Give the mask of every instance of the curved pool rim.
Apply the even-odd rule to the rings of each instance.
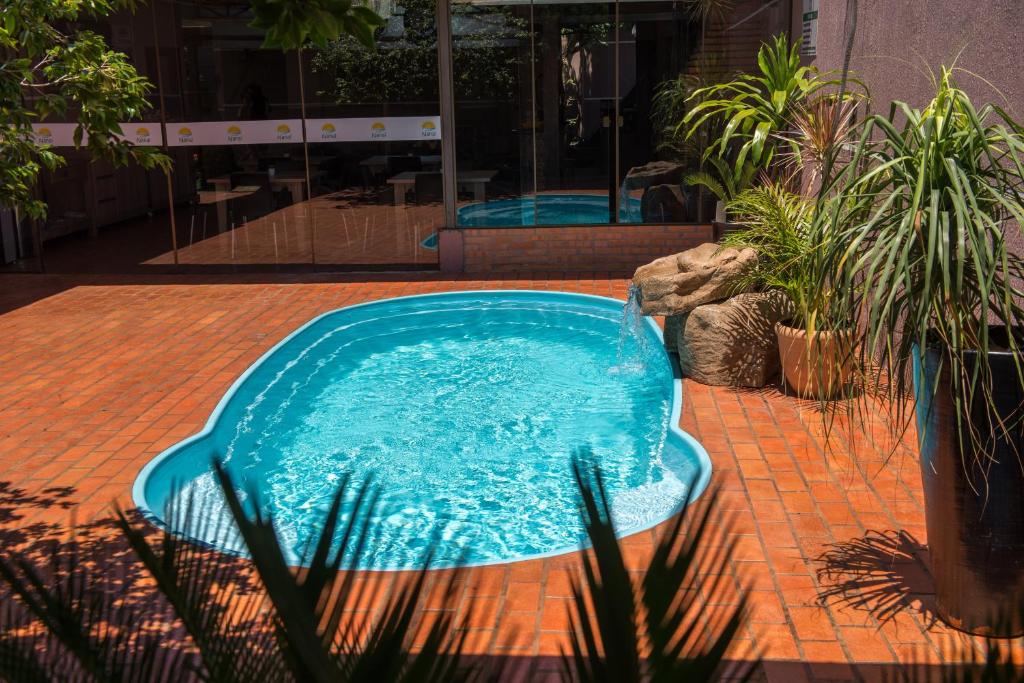
[[[231,400],[252,374],[279,350],[307,329],[323,319],[343,311],[380,307],[402,301],[456,298],[461,296],[518,295],[565,301],[587,301],[621,309],[627,302],[616,298],[571,292],[536,290],[461,290],[378,299],[333,309],[318,315],[301,325],[271,347],[239,375],[220,399],[201,430],[162,451],[141,468],[132,486],[132,499],[136,508],[148,522],[161,529],[168,529],[164,521],[147,499],[146,486],[149,479],[158,469],[192,444],[211,435]],[[666,350],[664,360],[672,365],[673,373],[672,403],[665,442],[674,438],[695,457],[699,472],[685,498],[665,515],[642,526],[615,532],[620,539],[652,529],[676,515],[688,501],[693,502],[703,494],[710,482],[713,467],[707,451],[697,439],[679,427],[682,408],[682,383],[677,364]],[[461,563],[456,566],[467,568],[496,565],[554,557],[580,551],[590,547],[585,540],[579,544],[512,558]],[[197,545],[231,556],[248,556],[244,551],[224,547],[178,532],[173,533]],[[662,330],[650,316],[643,316],[644,323],[660,342],[664,339]],[[408,567],[375,567],[365,571],[413,571]],[[431,565],[430,569],[447,569],[456,565]]]

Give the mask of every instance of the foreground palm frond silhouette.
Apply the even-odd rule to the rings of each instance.
[[[7,550],[0,552],[0,679],[12,681],[276,681],[411,682],[501,680],[507,661],[500,657],[468,657],[466,645],[473,605],[458,602],[468,569],[431,573],[429,555],[419,571],[398,573],[353,571],[377,540],[373,522],[379,498],[376,486],[343,480],[319,529],[302,556],[302,568],[291,567],[272,519],[262,510],[255,489],[241,495],[229,472],[215,462],[215,474],[227,504],[228,515],[205,515],[192,497],[168,509],[168,527],[158,532],[137,516],[117,511],[115,539],[102,546],[73,539],[30,556]],[[721,542],[702,552],[711,541],[713,493],[694,520],[684,507],[669,524],[642,578],[634,585],[615,534],[603,478],[584,451],[572,459],[591,550],[586,553],[582,577],[573,575],[572,654],[564,657],[566,675],[580,681],[710,680],[722,670],[727,649],[743,622],[743,603],[717,617],[718,608],[702,611],[701,594],[710,595],[725,578],[730,546]],[[248,558],[230,556],[166,530],[183,529],[190,537],[215,538],[219,547],[245,548]],[[426,593],[440,596],[441,610],[422,618]]]

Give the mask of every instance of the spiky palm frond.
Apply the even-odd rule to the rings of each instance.
[[[155,680],[166,674],[168,680],[189,680],[193,675],[190,653],[175,645],[152,619],[138,613],[136,603],[125,597],[138,588],[123,568],[102,558],[84,556],[78,538],[64,544],[52,543],[46,566],[40,567],[27,557],[14,553],[0,555],[0,579],[19,602],[20,610],[13,606],[7,607],[2,616],[6,621],[20,611],[22,620],[3,624],[4,644],[0,649],[0,673],[9,680],[44,675],[50,680],[141,682]],[[13,625],[21,634],[10,631]]]
[[[818,188],[828,180],[825,176],[842,154],[845,145],[851,141],[856,129],[855,121],[860,99],[854,96],[840,101],[833,97],[821,97],[811,102],[796,106],[791,118],[791,129],[775,134],[783,144],[779,154],[780,165],[783,169],[785,184],[790,187]]]
[[[757,173],[756,167],[749,163],[734,169],[723,158],[713,157],[707,160],[712,169],[687,174],[684,178],[685,183],[705,187],[721,201],[728,202],[736,197],[751,185]]]
[[[571,653],[563,654],[565,680],[626,683],[644,681],[663,682],[712,680],[726,662],[726,653],[744,623],[745,598],[741,595],[736,608],[706,611],[703,600],[709,596],[721,596],[732,580],[729,567],[733,544],[714,519],[716,492],[709,492],[706,503],[691,519],[692,501],[688,498],[677,515],[668,523],[637,586],[627,567],[615,531],[610,502],[599,470],[592,465],[586,451],[575,455],[572,468],[581,494],[581,512],[592,548],[583,555],[584,582],[572,576]],[[742,678],[751,674],[756,663],[752,661],[745,671],[735,672]]]
[[[291,570],[271,518],[261,510],[257,490],[249,491],[250,512],[243,507],[230,474],[217,462],[214,468],[229,508],[273,608],[278,641],[296,680],[329,682],[338,681],[373,681],[383,683],[410,681],[449,681],[472,676],[461,664],[466,630],[457,631],[454,619],[448,611],[421,633],[423,624],[416,624],[431,558],[425,558],[424,567],[389,591],[384,585],[388,578],[380,573],[360,580],[353,569],[373,542],[373,521],[380,494],[368,483],[357,490],[348,508],[348,522],[340,527],[341,506],[353,487],[347,477],[340,486],[315,541],[311,543],[302,570]],[[365,603],[368,596],[386,595],[379,618],[368,625],[352,608]],[[453,571],[447,593],[450,599],[461,575]],[[412,654],[412,645],[422,634],[426,645]]]
[[[241,559],[228,557],[176,534],[163,532],[154,542],[152,530],[118,509],[116,524],[168,603],[199,653],[197,668],[201,678],[212,681],[242,683],[255,680],[273,681],[285,678],[285,666],[275,642],[265,598],[250,570]],[[223,514],[209,515],[197,507],[194,497],[188,496],[183,502],[169,504],[166,511],[169,529],[188,530],[192,537],[215,539],[215,544],[236,547],[238,531]]]
[[[863,367],[875,366],[869,393],[885,401],[898,436],[915,417],[910,401],[928,347],[937,343],[942,348],[942,376],[948,376],[960,443],[976,462],[964,464],[969,472],[987,472],[985,442],[1000,434],[1011,444],[1022,413],[1007,421],[993,420],[991,433],[981,433],[966,417],[972,409],[982,408],[994,416],[993,379],[988,362],[973,363],[963,350],[975,350],[983,358],[1003,342],[1012,354],[1017,382],[1024,385],[1024,341],[1018,334],[1024,323],[1024,261],[1012,247],[1012,236],[1024,223],[1024,129],[996,105],[977,107],[955,83],[950,69],[942,69],[932,101],[921,110],[896,101],[888,114],[868,117],[848,163],[827,190],[839,197],[818,218],[834,236],[822,260],[821,282],[840,274],[835,305],[844,307],[857,332]],[[998,344],[990,331],[991,322],[1019,331]],[[918,405],[925,409],[932,396],[917,396]]]
[[[740,225],[724,237],[721,243],[725,246],[756,249],[758,255],[757,264],[743,276],[738,284],[743,289],[779,290],[785,292],[795,306],[799,323],[828,314],[829,293],[819,288],[816,265],[816,255],[821,246],[812,228],[814,201],[789,191],[781,183],[769,183],[743,191],[727,204],[729,215]]]
[[[420,571],[393,580],[391,574],[359,574],[352,570],[372,542],[377,494],[369,484],[355,491],[346,479],[297,569],[290,566],[271,520],[261,509],[254,491],[243,506],[231,476],[216,462],[214,468],[231,514],[209,515],[189,498],[168,508],[169,527],[156,533],[146,523],[119,511],[115,524],[135,554],[118,553],[118,562],[100,565],[72,544],[48,552],[52,566],[43,571],[26,557],[0,554],[0,579],[16,600],[4,599],[0,620],[0,678],[7,680],[171,681],[312,681],[393,683],[470,680],[479,673],[462,659],[467,632],[449,609],[430,622],[422,619],[423,596],[428,583],[429,557]],[[231,547],[240,538],[253,561],[223,555],[172,532],[177,529],[192,537],[215,538]],[[135,583],[115,578],[142,564],[155,590],[146,591]],[[450,571],[440,604],[454,606],[462,573]],[[349,516],[345,525],[340,523],[343,499]],[[471,605],[462,618],[472,618]]]

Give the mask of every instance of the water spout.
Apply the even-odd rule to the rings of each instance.
[[[631,201],[629,186],[630,177],[626,177],[621,184],[619,194],[619,218],[620,222],[642,222],[642,217],[638,202]]]
[[[644,370],[651,352],[651,346],[642,309],[642,291],[637,285],[630,283],[627,300],[623,310],[623,316],[620,326],[618,342],[616,370],[621,372],[626,371],[639,372]]]

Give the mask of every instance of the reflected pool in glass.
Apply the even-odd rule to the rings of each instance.
[[[567,293],[497,291],[442,294],[391,299],[340,309],[315,319],[281,342],[243,375],[223,399],[204,430],[158,456],[140,474],[133,493],[140,508],[163,524],[167,503],[191,496],[203,520],[222,515],[223,501],[210,469],[213,457],[222,457],[244,497],[254,490],[259,505],[272,514],[290,560],[297,563],[346,473],[357,483],[371,479],[382,488],[382,506],[375,521],[380,538],[358,563],[363,568],[400,569],[418,566],[434,540],[434,565],[494,563],[576,550],[583,537],[569,458],[575,449],[587,446],[604,472],[619,532],[626,534],[656,525],[677,509],[691,487],[699,494],[711,472],[705,449],[677,428],[681,391],[654,323],[638,317],[635,330],[624,325],[622,301]],[[182,532],[231,552],[241,550],[196,522]]]
[[[565,194],[542,194],[517,198],[492,200],[464,205],[458,209],[457,223],[461,227],[488,227],[571,224],[609,224],[608,195]],[[628,197],[628,206],[620,206],[620,221],[639,220],[640,199],[633,197]]]

